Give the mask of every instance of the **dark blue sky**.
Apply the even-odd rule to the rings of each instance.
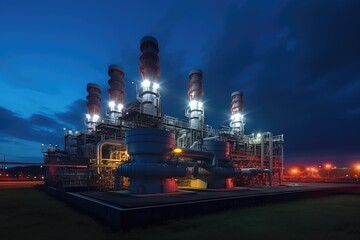
[[[62,144],[63,128],[78,130],[84,129],[86,86],[87,82],[95,82],[102,86],[104,104],[107,100],[107,67],[111,64],[119,64],[125,70],[126,102],[135,99],[135,87],[131,82],[139,83],[139,41],[145,35],[151,35],[158,39],[160,47],[162,109],[164,113],[185,119],[184,110],[187,103],[187,75],[190,70],[200,67],[204,74],[204,91],[206,122],[215,127],[229,124],[230,93],[240,90],[244,92],[246,119],[245,132],[271,131],[275,134],[285,133],[286,146],[285,153],[287,163],[297,163],[332,161],[341,166],[360,159],[360,1],[340,0],[259,1],[255,0],[213,1],[208,0],[186,1],[36,1],[0,0],[0,154],[11,160],[41,161],[40,143]]]

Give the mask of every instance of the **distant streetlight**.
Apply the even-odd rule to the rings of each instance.
[[[329,179],[330,168],[331,170],[332,166],[330,163],[326,163],[328,164],[325,164],[325,169],[329,170],[328,171],[328,176],[327,176]]]
[[[294,168],[290,169],[291,176],[292,175],[298,175],[299,171],[297,168]]]
[[[360,172],[360,163],[354,165],[356,175],[358,176]]]

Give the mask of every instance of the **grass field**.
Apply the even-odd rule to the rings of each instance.
[[[116,239],[159,239],[219,239],[223,240],[228,239],[274,239],[278,240],[285,239],[342,239],[352,239],[356,240],[360,239],[360,195],[336,195],[324,198],[301,200],[293,202],[252,207],[176,221],[170,221],[161,225],[148,227],[144,229],[134,229],[128,232],[124,232],[120,230],[113,230],[109,227],[100,223],[84,214],[79,213],[62,202],[55,199],[35,188],[8,188],[0,190],[0,238],[5,240],[46,239],[54,240],[59,239],[109,240]]]

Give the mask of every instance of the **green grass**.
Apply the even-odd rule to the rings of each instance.
[[[360,195],[336,195],[324,198],[301,200],[294,202],[275,204],[246,208],[176,221],[170,221],[161,225],[153,226],[142,229],[134,229],[129,232],[115,231],[84,214],[79,213],[61,202],[34,188],[16,188],[14,189],[0,189],[0,237],[7,240],[14,239],[49,239],[53,240],[60,239],[84,239],[88,240],[113,239],[183,239],[232,239],[278,239],[343,239],[360,239]]]

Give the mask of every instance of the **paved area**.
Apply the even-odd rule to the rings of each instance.
[[[76,195],[98,200],[121,208],[133,208],[173,204],[184,204],[192,202],[201,202],[212,201],[236,198],[241,198],[271,195],[283,195],[291,193],[302,192],[320,191],[329,189],[333,189],[334,191],[348,188],[357,187],[360,189],[360,184],[351,184],[307,183],[287,183],[281,186],[264,187],[237,188],[233,190],[215,191],[208,191],[200,190],[202,191],[190,190],[181,190],[177,193],[167,194],[137,195],[131,195],[126,191],[101,192],[95,191],[84,192],[76,193]]]

